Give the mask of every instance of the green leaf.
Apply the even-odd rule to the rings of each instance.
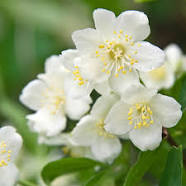
[[[173,147],[168,154],[168,156],[166,166],[163,173],[162,177],[160,181],[160,186],[181,186],[182,184],[182,167],[183,169],[182,160],[182,146],[181,146],[177,148],[175,147]]]
[[[105,166],[105,165],[101,163],[90,159],[84,158],[62,158],[62,159],[49,163],[43,168],[42,173],[42,177],[45,182],[46,183],[48,184],[57,177],[60,176],[71,173],[75,173],[79,171],[85,171],[86,169],[88,170],[95,167],[96,166]]]
[[[100,171],[90,178],[85,184],[85,186],[94,186],[99,185],[100,182],[102,178],[105,173],[106,170],[105,169],[101,171]]]
[[[159,155],[161,155],[162,150],[164,150],[162,146],[163,146],[162,144],[159,148],[154,151],[152,151],[140,152],[137,162],[131,167],[128,173],[125,181],[124,186],[134,186],[138,185],[145,174],[150,168],[154,162],[158,159]]]
[[[186,93],[185,95],[186,89],[186,76],[184,76],[184,78],[182,80],[182,87],[180,91],[180,94],[179,101],[182,106],[182,110],[185,111],[186,107]]]

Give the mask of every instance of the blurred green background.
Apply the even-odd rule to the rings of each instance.
[[[72,31],[89,27],[93,27],[92,13],[95,8],[104,8],[112,10],[118,15],[123,11],[128,10],[137,10],[145,12],[149,18],[151,29],[151,34],[148,40],[162,48],[166,47],[169,43],[177,43],[181,48],[184,53],[186,53],[186,0],[100,0],[0,0],[0,123],[5,124],[9,123],[14,125],[24,138],[24,149],[33,153],[44,153],[49,152],[47,148],[43,146],[38,147],[35,134],[31,133],[27,126],[24,118],[26,114],[30,112],[19,103],[19,96],[24,86],[31,80],[36,78],[37,74],[44,72],[44,62],[46,58],[53,54],[60,54],[63,49],[74,48],[71,38]]]

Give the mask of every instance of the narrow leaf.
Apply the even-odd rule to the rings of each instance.
[[[159,148],[154,151],[152,151],[140,152],[137,162],[131,167],[128,173],[125,181],[124,186],[135,186],[139,184],[144,175],[149,169],[152,165],[158,158],[158,157],[161,153],[161,152],[163,149],[161,145]]]
[[[168,154],[167,162],[161,179],[160,182],[160,186],[181,186],[182,184],[182,151],[182,147],[180,146],[179,148],[173,147]]]

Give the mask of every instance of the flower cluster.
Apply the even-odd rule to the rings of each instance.
[[[28,122],[31,129],[39,134],[39,141],[51,145],[65,145],[64,152],[74,156],[82,156],[92,158],[101,161],[112,162],[118,155],[122,148],[121,139],[130,139],[134,145],[143,151],[152,150],[158,147],[162,139],[162,127],[169,128],[175,126],[182,116],[181,107],[173,98],[158,93],[158,90],[171,87],[178,76],[185,71],[186,63],[183,55],[177,45],[173,44],[167,47],[164,51],[148,42],[143,40],[147,38],[150,33],[149,21],[147,17],[144,13],[136,11],[126,11],[121,13],[117,18],[113,12],[103,9],[96,9],[93,14],[95,25],[95,29],[89,28],[77,31],[72,34],[72,38],[75,44],[76,48],[63,51],[61,55],[48,58],[45,64],[45,73],[38,75],[37,80],[33,80],[24,88],[20,98],[21,102],[35,112],[27,116]],[[71,132],[66,132],[69,124],[68,119],[75,120],[79,120]],[[93,101],[90,95],[94,89],[101,95],[91,107]]]

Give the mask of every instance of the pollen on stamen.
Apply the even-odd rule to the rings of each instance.
[[[141,44],[139,43],[136,45],[139,47],[141,47]]]
[[[150,107],[151,106],[145,105],[147,104],[143,104],[139,103],[141,104],[136,104],[129,108],[128,115],[129,124],[131,125],[134,124],[134,129],[139,129],[143,127],[148,127],[154,123],[154,121],[152,117],[152,111]]]
[[[123,32],[122,28],[119,32],[122,34]]]
[[[106,47],[102,44],[98,46],[100,47],[98,48],[102,48]]]

